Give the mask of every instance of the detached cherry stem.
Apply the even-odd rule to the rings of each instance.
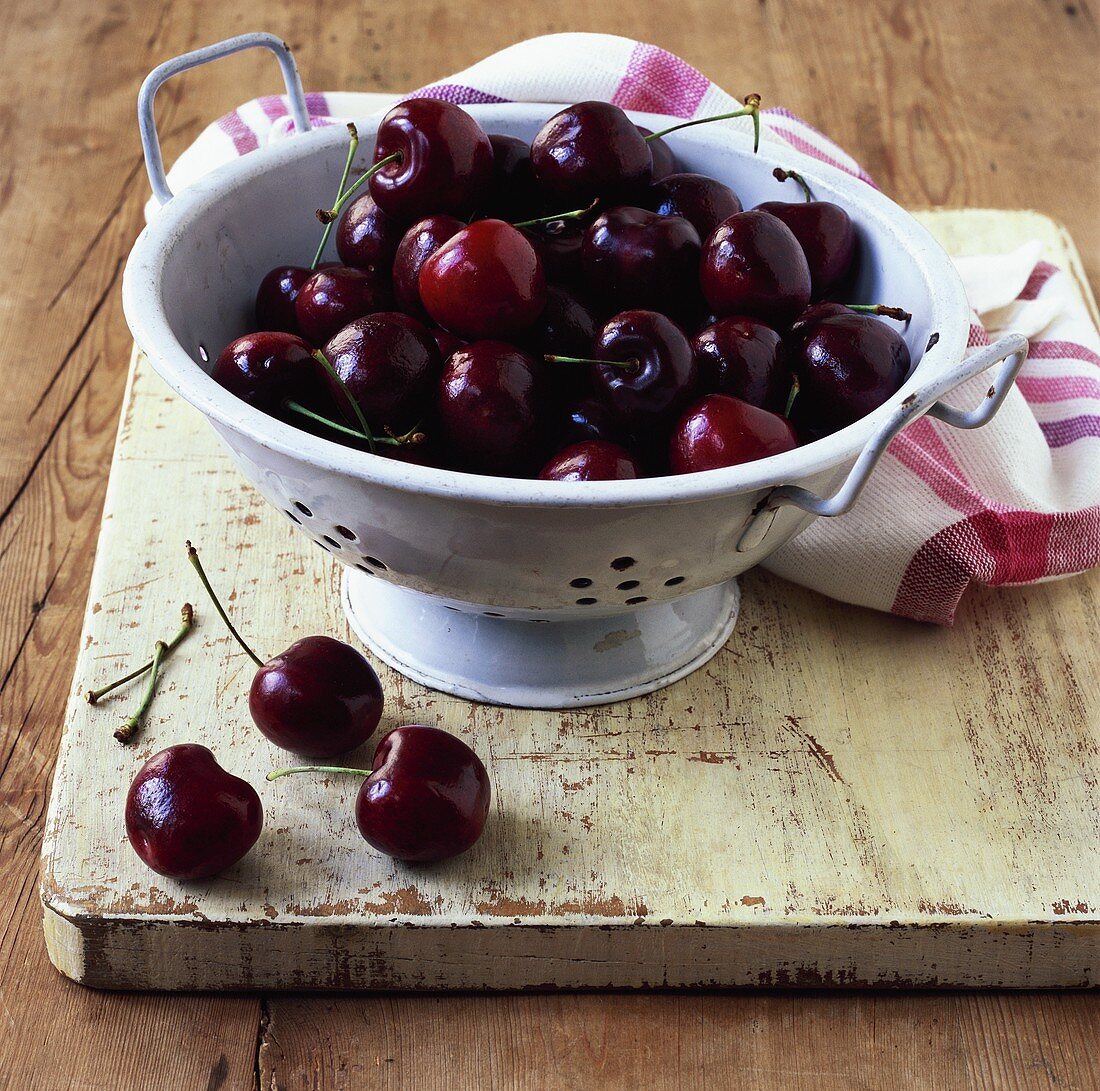
[[[647,142],[663,137],[681,129],[715,121],[733,119],[745,116],[752,116],[754,131],[754,153],[758,152],[760,140],[760,115],[761,95],[753,93],[746,96],[743,100],[745,108],[738,111],[680,122],[663,130],[650,134],[644,138]]]
[[[585,208],[573,210],[569,212],[554,214],[513,223],[510,225],[518,229],[550,224],[575,219],[580,219],[594,211],[599,206],[599,198]]]
[[[153,664],[151,660],[130,673],[99,689],[86,691],[84,695],[86,701],[92,705],[96,705],[101,698],[142,675],[152,669]],[[181,609],[181,628],[173,638],[166,646],[165,657],[175,650],[194,625],[194,609],[190,603],[185,603]]]
[[[214,591],[204,570],[197,551],[189,540],[185,544],[189,562],[196,571],[202,584],[219,615],[232,635],[240,646],[258,667],[264,667],[264,662],[243,639],[226,613],[217,595]]]
[[[844,304],[845,307],[851,311],[889,317],[902,322],[909,322],[913,315],[901,308],[877,304],[873,305],[867,304]]]
[[[351,774],[366,778],[372,774],[373,770],[358,769],[347,767],[315,766],[300,766],[283,768],[271,771],[266,776],[266,780],[270,782],[286,776],[300,773]]]
[[[788,180],[795,181],[803,191],[806,203],[813,202],[815,198],[811,188],[802,175],[795,171],[784,169],[777,166],[772,172],[773,176],[780,182],[784,182]]]
[[[146,690],[138,709],[114,732],[114,738],[123,744],[127,744],[133,740],[147,713],[155,694],[157,681],[161,664],[168,650],[168,646],[162,641],[158,640],[155,644],[150,669],[150,674]]]
[[[317,348],[312,355],[322,366],[328,375],[342,392],[349,403],[362,430],[362,438],[366,439],[371,453],[375,453],[377,442],[361,408],[332,364],[321,350]]]

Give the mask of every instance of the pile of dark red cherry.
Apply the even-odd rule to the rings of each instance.
[[[706,175],[680,172],[665,135],[694,121],[651,134],[605,101],[577,103],[549,119],[529,145],[510,136],[487,135],[468,113],[445,102],[411,98],[392,109],[378,127],[373,166],[349,186],[347,181],[358,138],[355,129],[335,205],[317,215],[327,226],[312,267],[280,266],[265,276],[256,295],[257,332],[237,339],[220,354],[212,374],[225,388],[272,415],[329,438],[405,461],[482,474],[578,481],[688,473],[739,464],[782,452],[850,424],[882,404],[905,380],[912,363],[903,337],[875,314],[908,320],[896,307],[842,305],[856,277],[857,235],[846,211],[814,196],[800,175],[776,167],[777,184],[798,183],[799,201],[770,201],[746,212],[731,187]],[[320,261],[333,223],[341,264]],[[751,115],[759,136],[759,97],[748,96],[745,109],[722,117]]]

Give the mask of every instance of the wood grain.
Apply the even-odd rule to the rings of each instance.
[[[1095,18],[1087,2],[985,0],[923,14],[910,4],[770,2],[729,9],[713,0],[610,1],[597,11],[577,0],[546,0],[509,8],[413,1],[400,7],[343,2],[201,5],[195,0],[162,3],[8,0],[0,50],[8,85],[19,92],[0,106],[0,245],[10,273],[0,303],[0,365],[5,413],[0,435],[0,803],[0,858],[6,878],[0,911],[0,1086],[144,1087],[142,1072],[161,1072],[164,1087],[244,1086],[254,1058],[259,1012],[256,1000],[143,1000],[94,995],[62,981],[47,964],[39,930],[36,865],[47,790],[87,582],[130,344],[117,304],[117,271],[139,223],[144,190],[133,123],[135,88],[149,67],[170,55],[242,30],[267,27],[291,39],[311,87],[402,88],[424,83],[524,35],[579,28],[634,34],[676,50],[732,90],[754,88],[800,113],[852,150],[902,203],[1042,208],[1069,225],[1094,284],[1100,272],[1097,102],[1088,92],[1098,46]],[[755,1079],[761,1086],[791,1086],[798,1070],[839,1072],[854,1085],[1085,1087],[1097,1083],[1082,1036],[1096,1037],[1094,998],[981,996],[913,999],[930,1007],[927,1021],[900,1019],[873,1082],[858,1058],[876,1051],[879,1003],[745,997],[712,999],[741,1013],[734,1027],[763,1045],[775,1066]],[[485,1070],[507,1080],[520,1064],[510,1033],[522,1016],[505,1000],[404,1001],[394,1011],[410,1044],[451,1025],[470,1029],[453,1048],[479,1051]],[[216,113],[276,83],[265,59],[240,58],[164,89],[158,104],[170,159]],[[663,1031],[682,1082],[691,1085],[702,1047],[712,1057],[737,1045],[699,1023],[695,996],[637,999],[635,1042],[654,1026]],[[553,1027],[559,1048],[582,1054],[593,1012],[618,1001],[527,998],[531,1021]],[[348,1038],[357,1001],[322,1008],[314,1041],[299,1039],[303,1051]],[[331,1086],[378,1085],[361,1041]],[[302,1086],[306,1053],[290,1053],[285,1070],[264,1069],[264,1086]],[[123,1033],[142,1045],[125,1072],[108,1064]],[[794,1048],[811,1012],[821,1028],[814,1057]],[[432,1070],[428,1052],[409,1050],[404,1074],[409,1081]],[[225,1036],[220,1051],[203,1032],[181,1050],[184,1031],[214,1026]],[[295,1009],[288,1008],[280,1033],[289,1037]],[[497,1006],[514,1012],[487,1022]]]

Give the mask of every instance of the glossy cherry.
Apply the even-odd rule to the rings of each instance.
[[[698,281],[701,246],[699,234],[689,221],[679,216],[664,216],[639,208],[623,206],[602,213],[589,226],[585,234],[582,251],[582,266],[587,290],[615,310],[630,308],[650,309],[678,315],[698,296]]]
[[[511,338],[530,327],[542,310],[546,296],[546,284],[541,262],[536,250],[520,230],[501,220],[487,219],[476,221],[455,234],[435,251],[422,266],[418,282],[421,301],[431,318],[446,329],[467,340]]]
[[[419,284],[420,273],[427,260],[447,241],[467,226],[463,221],[448,215],[431,215],[421,220],[408,229],[397,247],[392,271],[394,295],[399,308],[409,314],[426,321],[428,316],[420,297]]]
[[[245,402],[271,415],[281,415],[283,404],[287,399],[309,403],[323,387],[317,363],[308,344],[295,334],[282,332],[256,332],[236,339],[224,348],[215,362],[211,374],[218,383]]]
[[[796,237],[782,221],[766,212],[754,210],[730,215],[709,237],[703,248],[700,277],[703,294],[709,307],[720,316],[741,315],[759,318],[772,326],[787,327],[809,302],[811,287],[810,271],[805,255]]]
[[[366,778],[358,793],[355,810],[357,824],[364,839],[381,853],[409,863],[435,863],[464,852],[475,844],[483,832],[491,801],[491,782],[479,756],[458,737],[441,729],[423,725],[403,725],[388,732],[379,742],[370,771],[350,768],[306,767],[269,772],[268,780],[299,772],[346,773]]]
[[[806,256],[812,279],[811,299],[819,299],[842,284],[852,269],[857,243],[855,228],[847,212],[835,203],[815,200],[811,189],[798,173],[775,168],[774,173],[779,180],[793,179],[801,186],[806,198],[804,202],[768,201],[757,206],[758,210],[767,212],[782,220],[797,238]]]
[[[524,233],[539,254],[547,281],[571,288],[578,286],[582,279],[582,249],[584,230],[576,221],[559,221],[537,229],[524,229]]]
[[[706,240],[723,220],[742,210],[741,202],[732,189],[714,178],[694,173],[680,173],[667,176],[651,185],[646,195],[646,207],[663,216],[679,216],[689,221],[695,228],[701,240]]]
[[[388,280],[378,269],[354,269],[344,265],[318,269],[302,286],[295,304],[296,317],[303,337],[314,345],[320,346],[351,321],[375,311],[387,309],[392,303]]]
[[[489,139],[493,150],[494,164],[491,181],[486,192],[478,201],[479,214],[509,221],[521,221],[537,215],[540,208],[540,196],[531,161],[530,144],[514,137],[491,133]]]
[[[301,639],[265,663],[245,642],[225,612],[204,571],[195,549],[187,542],[189,560],[230,633],[258,668],[249,691],[249,711],[262,734],[278,747],[306,757],[331,757],[358,747],[373,734],[381,718],[384,700],[379,677],[361,652],[345,643],[322,635]]]
[[[797,433],[786,418],[724,394],[712,394],[704,397],[686,412],[673,431],[669,447],[669,465],[674,474],[686,474],[746,463],[794,449],[799,445]]]
[[[692,340],[692,347],[699,370],[701,391],[708,393],[724,393],[773,412],[782,412],[792,383],[783,358],[782,339],[777,332],[757,319],[738,317],[720,319],[696,333]]]
[[[642,476],[642,469],[637,459],[626,449],[616,444],[600,440],[588,440],[570,446],[560,451],[543,466],[539,474],[539,479],[559,481],[602,481],[635,479]]]
[[[679,168],[671,148],[663,138],[654,136],[653,131],[643,126],[637,126],[638,130],[647,139],[652,161],[652,180],[656,181],[676,172]]]
[[[125,805],[125,828],[131,844],[142,861],[159,874],[182,880],[206,879],[233,866],[247,854],[259,837],[264,822],[261,800],[251,785],[222,768],[209,748],[194,744],[178,744],[155,754],[141,767],[130,786]]]
[[[255,304],[255,316],[258,330],[299,333],[295,303],[302,286],[313,274],[313,270],[300,266],[287,265],[274,268],[265,275],[258,288]]]
[[[604,362],[594,369],[594,384],[602,399],[622,426],[636,433],[648,433],[670,423],[695,394],[698,382],[697,366],[688,339],[679,326],[662,314],[645,310],[631,310],[616,315],[599,332],[591,355]]]
[[[579,208],[598,198],[612,199],[650,182],[653,170],[653,159],[645,137],[619,107],[600,101],[588,101],[572,105],[550,118],[536,135],[531,144],[531,159],[539,186],[550,201],[562,202],[564,208]]]
[[[456,349],[462,346],[465,342],[450,332],[439,327],[432,327],[429,331],[436,344],[441,360],[445,361]]]
[[[552,285],[547,288],[545,305],[539,317],[522,338],[522,346],[537,357],[552,355],[575,357],[589,357],[599,326],[593,311],[572,292],[560,286]],[[587,369],[580,367],[561,366],[544,368],[544,396],[560,403],[581,397],[590,390],[590,377]]]
[[[424,413],[440,369],[440,355],[435,341],[427,329],[417,320],[399,312],[382,311],[351,321],[327,343],[323,351],[339,381],[326,371],[331,398],[344,411],[349,423],[358,420],[358,414],[348,412],[347,396],[353,398],[372,430],[398,429],[415,423]]]
[[[445,364],[439,390],[438,414],[451,450],[461,465],[473,471],[503,476],[516,476],[525,472],[531,461],[539,432],[540,387],[540,362],[510,344],[498,341],[475,341],[455,351]]]
[[[554,448],[560,449],[590,440],[606,441],[618,445],[625,445],[625,428],[612,414],[603,401],[591,396],[582,396],[566,406],[556,417],[551,427],[551,433],[555,439]],[[563,367],[555,370],[562,371],[568,370]]]
[[[397,219],[382,211],[369,192],[355,199],[343,213],[336,230],[336,245],[341,261],[347,266],[365,269],[382,270],[388,277],[398,248],[408,226],[407,221]]]
[[[494,161],[492,145],[478,123],[458,106],[433,99],[415,98],[399,103],[382,120],[376,134],[374,163],[396,154],[400,158],[382,168],[369,180],[370,192],[379,207],[390,216],[407,223],[431,213],[466,215],[474,212],[492,178]]]
[[[793,416],[800,426],[815,435],[832,432],[856,421],[880,406],[902,386],[911,368],[911,357],[906,343],[897,331],[879,319],[850,311],[837,313],[830,304],[829,309],[818,311],[818,317],[802,323],[787,337],[785,345],[788,364],[797,377],[800,389],[794,403]]]

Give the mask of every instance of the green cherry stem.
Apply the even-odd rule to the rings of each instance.
[[[785,418],[789,419],[792,408],[800,391],[800,384],[797,376],[792,376],[792,385],[788,396],[783,414]]]
[[[771,174],[780,182],[791,180],[795,181],[803,191],[807,203],[816,199],[811,188],[802,175],[795,171],[784,169],[776,166]]]
[[[564,213],[550,215],[513,223],[510,225],[518,229],[537,226],[569,220],[582,218],[595,210],[599,203],[598,198],[586,207]]]
[[[312,355],[323,367],[329,376],[342,392],[349,403],[362,430],[362,437],[366,439],[370,452],[375,454],[376,446],[376,439],[366,420],[361,408],[332,364],[321,350],[317,348]]]
[[[910,321],[912,317],[911,313],[901,308],[877,304],[873,305],[845,304],[848,309],[855,312],[864,313],[888,317],[904,322]]]
[[[353,159],[359,145],[359,137],[357,129],[354,123],[348,122],[347,127],[350,138],[347,156],[337,191],[337,195],[335,205],[339,205],[350,171]],[[313,260],[309,269],[315,270],[319,263],[330,236],[335,217],[321,221],[325,224],[320,241]]]
[[[210,598],[215,608],[230,632],[240,646],[259,668],[265,664],[241,636],[226,613],[218,597],[214,591],[204,570],[197,551],[189,540],[185,544],[189,562],[196,571],[203,586]]]
[[[403,157],[401,152],[395,152],[374,163],[349,187],[340,194],[331,209],[318,209],[316,214],[321,223],[330,224],[335,221],[352,196],[358,191],[360,187],[382,168],[391,163],[401,161]]]
[[[602,360],[590,358],[583,358],[559,355],[544,355],[543,359],[548,363],[558,363],[620,367],[626,369],[637,369],[640,365],[640,360],[633,358],[624,361],[614,360]]]
[[[648,142],[685,128],[715,121],[732,119],[744,116],[751,116],[754,128],[754,153],[758,152],[760,139],[760,109],[761,99],[760,95],[754,93],[746,96],[743,101],[746,108],[738,111],[680,122],[665,129],[651,134],[644,138]]]
[[[86,691],[84,695],[87,702],[92,705],[96,705],[101,698],[142,675],[153,668],[153,662],[151,661],[100,689]],[[166,644],[165,657],[171,653],[181,643],[193,626],[194,620],[194,609],[190,603],[185,603],[181,609],[181,625],[180,629],[170,642]]]
[[[283,404],[285,408],[341,433],[358,439],[365,440],[372,438],[358,430],[348,427],[323,416],[293,400],[286,400]],[[411,445],[416,445],[425,441],[426,437],[416,426],[405,434],[398,436],[373,437],[376,443],[398,446]]]
[[[114,738],[124,744],[131,742],[144,719],[155,695],[156,685],[161,664],[169,647],[161,640],[155,642],[146,691],[138,708],[114,733]]]
[[[270,782],[285,776],[301,773],[311,772],[331,774],[350,774],[367,778],[372,774],[372,770],[357,769],[348,767],[314,766],[289,767],[273,770],[266,775],[266,780]]]

